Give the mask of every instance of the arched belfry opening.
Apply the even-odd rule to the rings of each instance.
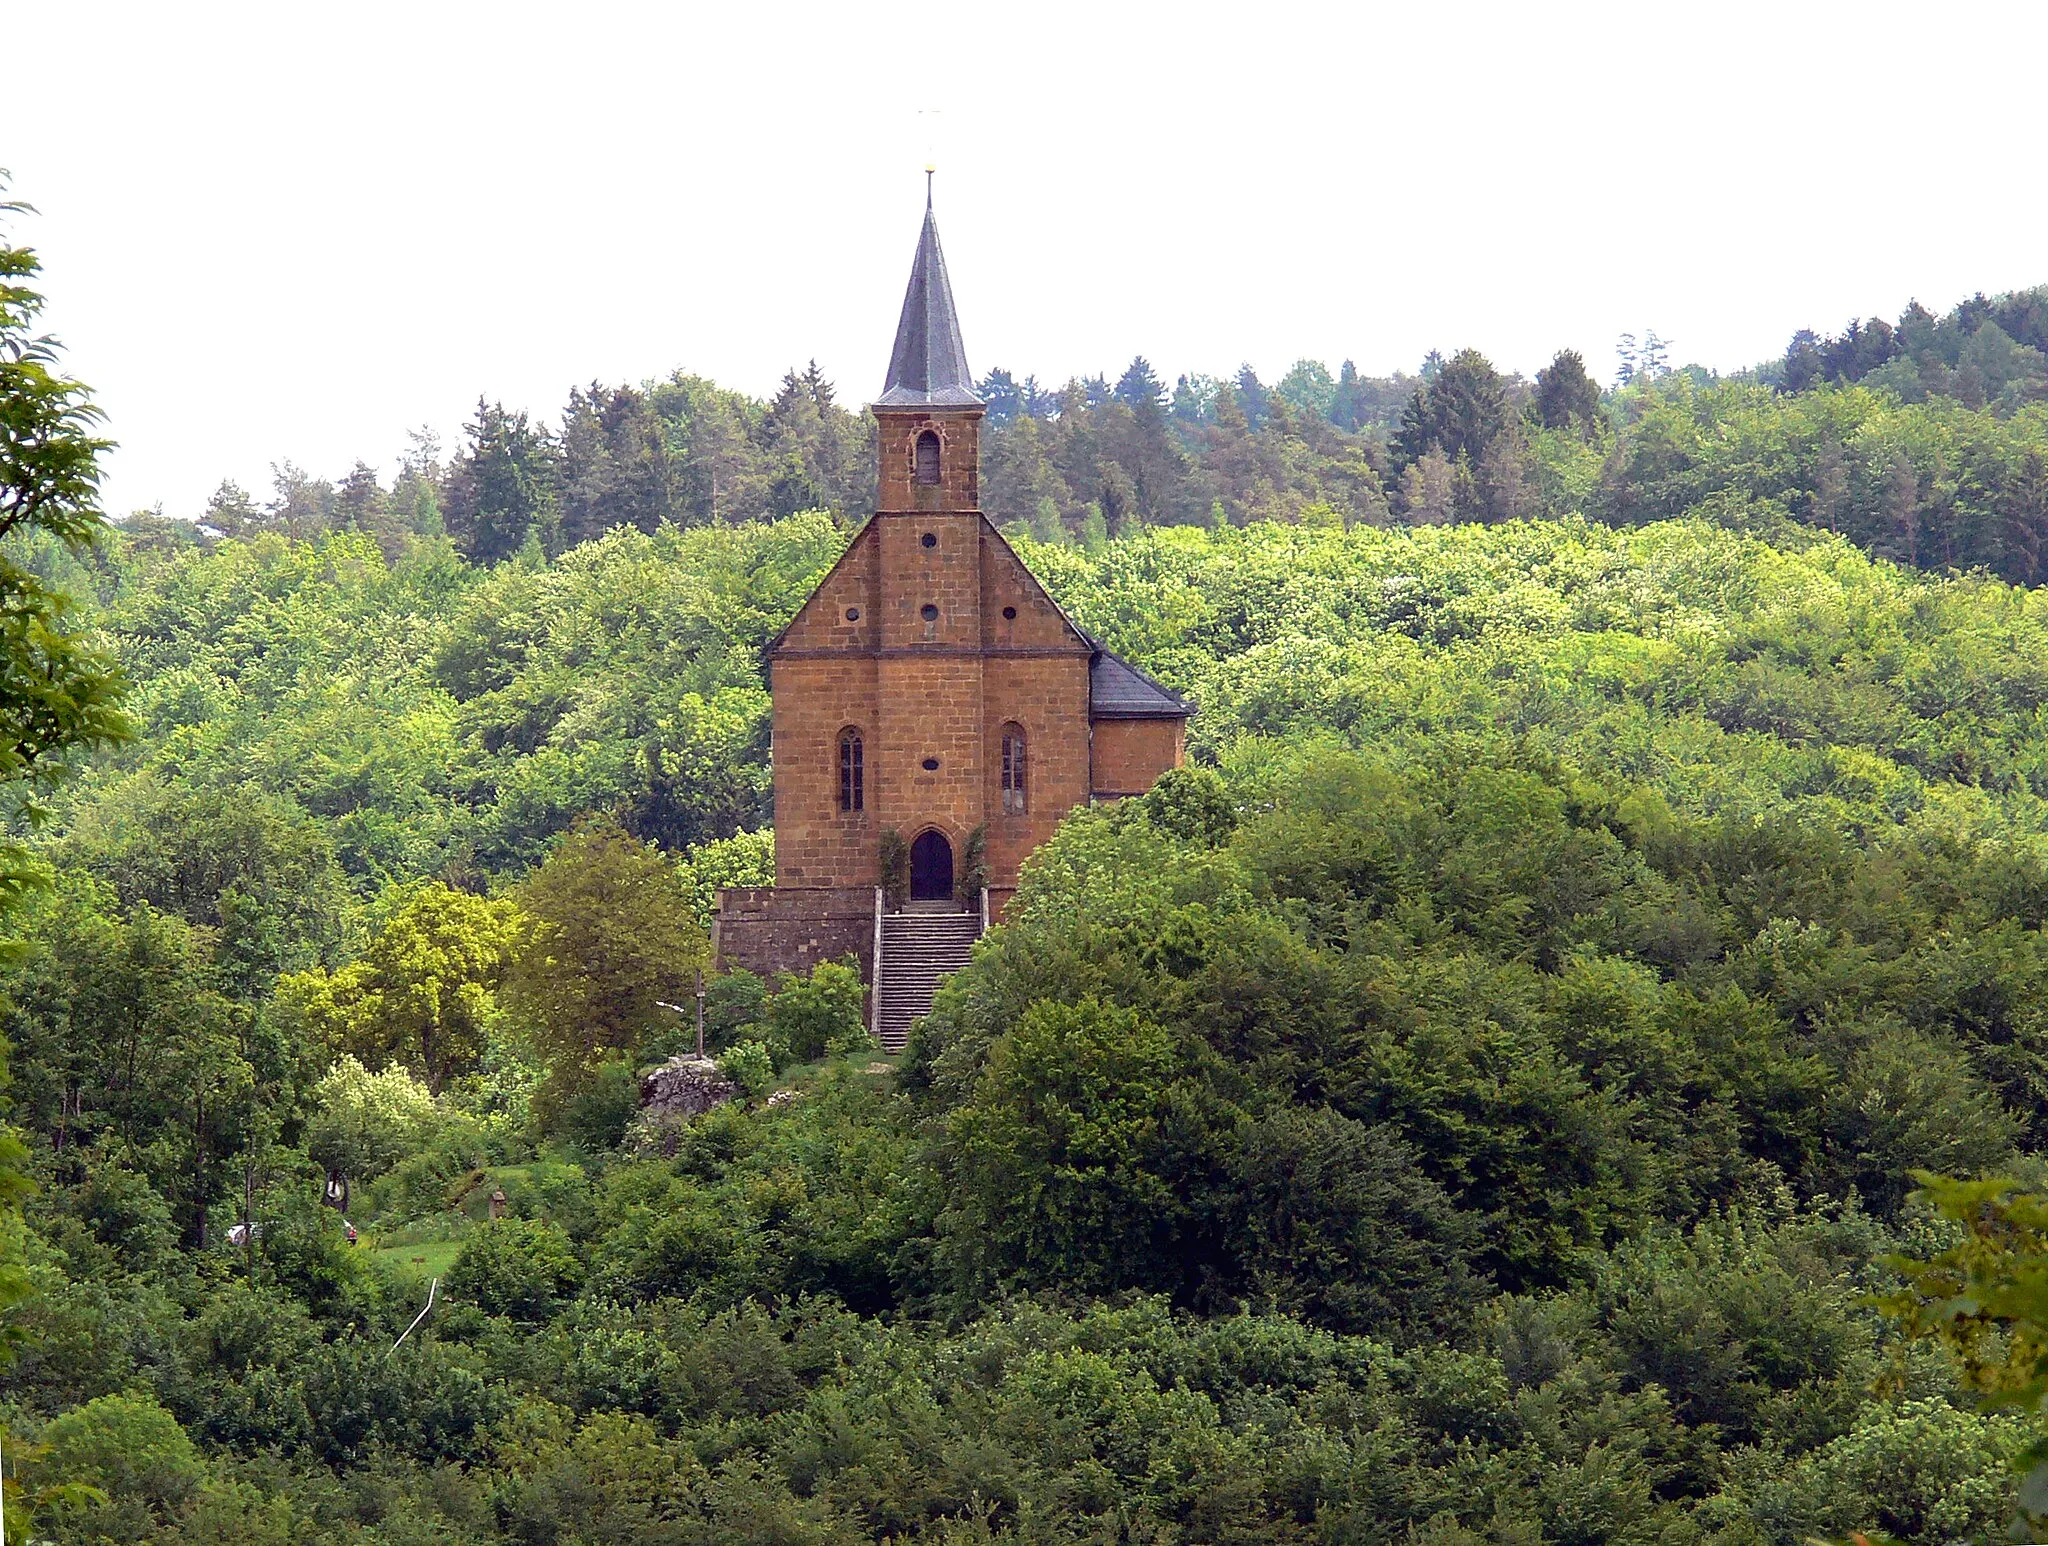
[[[910,856],[910,899],[914,902],[951,901],[954,895],[954,863],[951,845],[942,832],[927,829],[912,840]]]
[[[937,486],[941,481],[941,447],[939,437],[934,431],[926,430],[919,434],[915,444],[914,461],[914,482],[921,486]]]

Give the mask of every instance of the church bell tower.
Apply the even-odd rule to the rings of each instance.
[[[870,406],[879,428],[879,511],[886,513],[921,511],[974,512],[979,508],[979,428],[984,409],[971,381],[949,279],[929,197],[883,392]]]

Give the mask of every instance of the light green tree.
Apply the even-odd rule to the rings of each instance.
[[[328,1169],[362,1180],[374,1178],[424,1145],[441,1119],[433,1095],[403,1067],[394,1065],[372,1074],[354,1056],[345,1054],[312,1089],[314,1113],[307,1126],[306,1145],[310,1156]]]
[[[434,881],[421,886],[392,915],[358,960],[332,973],[320,969],[288,975],[279,982],[279,999],[332,1047],[347,1051],[377,1067],[394,1062],[416,1072],[432,1094],[438,1094],[450,1079],[473,1071],[482,1057],[496,1004],[496,988],[519,928],[516,910],[509,902],[477,897]]]

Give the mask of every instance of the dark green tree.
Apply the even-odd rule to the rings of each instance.
[[[1132,409],[1151,408],[1156,412],[1162,408],[1165,400],[1163,387],[1149,362],[1141,355],[1134,358],[1117,383],[1115,394],[1117,401]]]
[[[1403,468],[1421,459],[1433,446],[1454,464],[1462,458],[1474,468],[1507,424],[1508,413],[1505,384],[1494,366],[1478,350],[1464,349],[1445,362],[1434,378],[1417,389],[1411,398],[1392,443],[1395,463]]]
[[[1599,415],[1600,389],[1591,377],[1580,354],[1574,350],[1560,350],[1550,364],[1536,373],[1536,391],[1530,410],[1537,422],[1547,429],[1575,431],[1585,438],[1592,438]]]
[[[467,556],[482,564],[498,563],[519,551],[530,535],[552,522],[556,503],[557,473],[555,445],[545,428],[531,425],[525,412],[512,412],[479,398],[476,419],[467,427],[468,443],[458,455],[450,477],[446,518],[450,533]]]

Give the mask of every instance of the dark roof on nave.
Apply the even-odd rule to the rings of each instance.
[[[972,384],[930,198],[908,285],[884,389],[874,407],[973,407],[982,405]]]
[[[1090,718],[1188,718],[1195,712],[1195,704],[1159,683],[1117,655],[1097,644],[1090,665]]]

